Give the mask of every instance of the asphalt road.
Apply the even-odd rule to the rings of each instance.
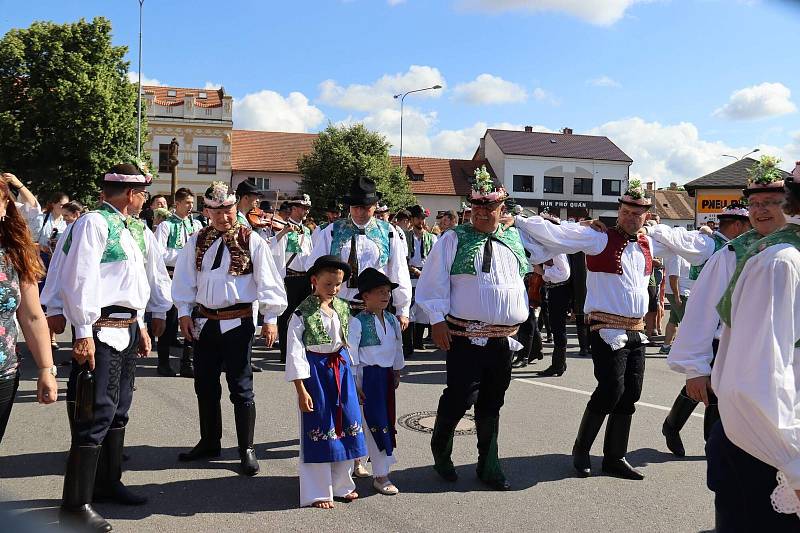
[[[713,499],[705,484],[701,406],[683,431],[688,456],[679,460],[668,452],[660,431],[665,414],[683,383],[682,376],[670,371],[655,347],[649,349],[643,394],[634,421],[627,459],[646,474],[645,481],[626,481],[597,474],[585,480],[574,477],[570,454],[580,418],[594,384],[591,360],[577,357],[572,327],[567,373],[559,378],[537,378],[532,370],[546,368],[549,358],[525,369],[515,370],[501,416],[499,446],[503,466],[514,490],[502,494],[488,490],[475,479],[476,443],[474,435],[457,436],[453,456],[461,479],[453,485],[439,479],[430,467],[429,434],[399,427],[397,466],[391,477],[402,493],[393,497],[376,495],[369,480],[356,480],[361,499],[351,504],[337,504],[335,510],[298,509],[296,400],[292,385],[285,383],[276,352],[256,348],[253,359],[266,371],[254,375],[258,417],[255,442],[262,473],[251,479],[239,475],[232,407],[223,394],[223,459],[208,463],[178,463],[177,453],[194,445],[198,438],[196,403],[191,379],[157,377],[155,357],[141,359],[137,370],[136,391],[127,436],[124,482],[149,496],[151,502],[139,508],[98,503],[97,509],[113,524],[115,531],[282,531],[305,530],[348,531],[548,531],[695,532],[713,530]],[[0,452],[0,510],[11,510],[42,530],[56,521],[69,438],[64,402],[65,376],[59,377],[59,403],[42,407],[35,402],[35,375],[29,360]],[[445,377],[442,353],[430,350],[409,361],[398,394],[397,416],[435,410]],[[602,432],[593,448],[595,469],[599,472]],[[67,350],[60,350],[58,361],[69,357]],[[0,532],[10,525],[0,519]]]

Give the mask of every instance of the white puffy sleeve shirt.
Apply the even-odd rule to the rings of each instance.
[[[659,224],[647,227],[648,235],[658,244],[662,245],[674,254],[682,257],[692,265],[700,265],[707,261],[714,253],[716,248],[715,241],[709,236],[695,230],[689,231],[681,227],[670,227],[664,224]],[[660,257],[661,254],[653,254]]]
[[[713,388],[719,399],[719,410],[726,434],[733,443],[758,459],[784,472],[792,489],[800,491],[800,395],[798,391],[800,380],[800,358],[794,344],[800,337],[800,252],[788,243],[770,247],[750,259],[744,267],[732,296],[731,328],[724,329],[712,375]]]
[[[686,374],[687,378],[711,375],[711,363],[714,357],[713,350],[713,340],[719,337],[721,331],[720,320],[716,307],[726,290],[736,267],[736,254],[726,246],[714,254],[705,265],[693,286],[691,296],[687,301],[684,316],[666,362],[672,370]]]
[[[362,329],[361,321],[354,317],[350,319],[348,329],[348,345],[351,356],[359,367],[375,365],[396,370],[402,369],[405,365],[402,344],[402,335],[385,319],[385,328],[376,315],[372,315],[375,325],[376,331],[381,344],[376,346],[359,347],[361,341]]]
[[[570,269],[568,259],[565,254],[558,254],[552,258],[553,264],[549,266],[545,265],[544,270],[543,280],[548,283],[562,283],[568,281],[570,277]]]
[[[313,248],[313,236],[302,233],[298,233],[298,242],[302,250],[295,255],[286,251],[288,234],[284,235],[279,238],[276,236],[268,240],[270,248],[281,278],[285,278],[287,268],[291,269],[298,272],[304,272],[314,264],[307,264],[308,257],[310,256]]]
[[[249,239],[249,247],[253,268],[253,273],[235,276],[228,273],[231,257],[226,247],[223,251],[219,268],[212,269],[215,257],[220,246],[224,246],[222,238],[218,238],[207,250],[202,260],[201,271],[197,271],[195,263],[197,235],[193,235],[180,252],[174,271],[172,296],[178,311],[179,317],[190,316],[196,303],[211,309],[220,309],[237,304],[259,302],[259,309],[268,324],[277,324],[277,318],[287,307],[285,288],[267,244],[263,239],[254,235]]]
[[[307,359],[306,352],[331,353],[340,349],[346,342],[341,333],[342,329],[338,314],[334,312],[330,315],[320,311],[323,326],[332,342],[324,345],[304,345],[303,336],[305,330],[303,318],[293,313],[289,322],[287,333],[287,352],[285,372],[285,378],[288,382],[310,378],[310,366]],[[351,366],[357,364],[351,352],[350,357]]]
[[[488,324],[510,326],[519,324],[527,320],[529,312],[527,293],[516,255],[505,246],[497,242],[493,242],[490,272],[482,273],[483,247],[479,248],[474,259],[475,275],[467,274],[450,275],[450,271],[457,251],[458,239],[456,232],[448,231],[441,236],[429,255],[416,287],[416,303],[420,305],[429,318],[431,324],[442,322],[447,314],[463,320],[478,321]]]

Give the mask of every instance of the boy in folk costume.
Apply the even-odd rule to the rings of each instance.
[[[348,343],[352,358],[357,361],[356,381],[363,408],[366,428],[365,438],[373,469],[373,487],[383,495],[396,495],[399,491],[388,478],[391,466],[397,461],[393,451],[396,446],[395,413],[395,389],[399,386],[400,370],[405,366],[402,345],[402,334],[399,322],[394,315],[385,310],[390,302],[391,291],[397,287],[387,276],[369,267],[358,276],[358,298],[364,301],[365,309],[350,320]]]
[[[342,285],[350,276],[351,268],[337,256],[325,255],[318,258],[307,272],[314,292],[299,305],[289,323],[286,370],[286,380],[294,383],[297,393],[300,412],[300,452],[299,463],[300,505],[328,509],[333,508],[333,498],[351,501],[358,498],[352,478],[353,459],[367,455],[362,425],[362,418],[352,368],[354,362],[346,347],[350,314],[349,304],[336,296]]]

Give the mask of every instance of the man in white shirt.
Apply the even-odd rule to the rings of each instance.
[[[675,254],[668,254],[665,258],[665,272],[667,279],[665,290],[665,295],[670,305],[670,315],[665,334],[665,340],[660,352],[668,355],[673,339],[674,339],[683,316],[684,309],[694,281],[689,278],[689,273],[691,266],[686,260]]]

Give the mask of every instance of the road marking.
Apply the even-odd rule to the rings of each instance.
[[[528,384],[570,392],[587,396],[591,396],[592,392],[562,386],[544,382],[531,380],[523,378],[514,378],[514,380]],[[635,405],[652,408],[663,411],[669,412],[672,408],[664,406],[639,401]],[[703,418],[703,414],[693,413],[691,416]]]

